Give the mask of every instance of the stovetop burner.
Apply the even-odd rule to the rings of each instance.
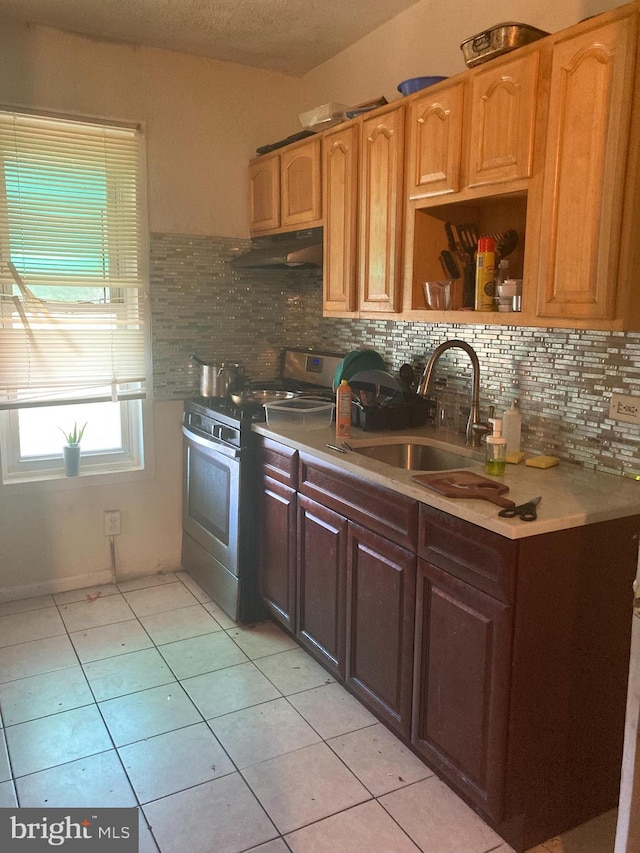
[[[185,411],[191,411],[214,419],[226,425],[238,428],[245,424],[250,424],[254,422],[262,422],[266,419],[263,406],[254,405],[246,406],[237,406],[228,398],[201,397],[191,398],[185,401]]]
[[[328,401],[333,400],[334,395],[331,385],[337,368],[343,359],[340,355],[301,349],[284,349],[281,356],[281,377],[262,381],[258,379],[246,383],[245,390],[256,390],[287,391]],[[193,412],[215,420],[225,426],[241,429],[266,420],[266,414],[262,403],[252,403],[240,406],[234,404],[231,398],[195,397],[185,401],[185,412]]]

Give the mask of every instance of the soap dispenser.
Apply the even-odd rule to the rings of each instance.
[[[505,473],[506,463],[507,444],[506,440],[502,435],[502,420],[499,418],[490,418],[489,421],[493,426],[493,433],[486,438],[486,450],[485,473],[494,476],[500,476]]]

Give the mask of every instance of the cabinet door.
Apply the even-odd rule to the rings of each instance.
[[[470,87],[471,111],[469,142],[469,166],[468,183],[470,187],[507,182],[531,176],[535,114],[535,105],[539,58],[538,52],[534,51],[523,56],[498,63],[489,63],[486,69],[476,71],[472,76]]]
[[[263,156],[252,161],[249,167],[250,201],[250,229],[252,233],[274,229],[280,227],[280,163],[279,154]]]
[[[345,637],[346,550],[347,546],[347,519],[301,495],[298,499],[298,588],[297,605],[298,613],[297,636],[300,642],[319,658],[330,671],[341,678],[344,674]]]
[[[281,224],[283,228],[297,228],[319,225],[322,216],[321,201],[321,183],[320,138],[314,138],[309,142],[284,148],[281,154]]]
[[[296,494],[295,490],[269,477],[263,479],[263,489],[261,505],[260,560],[260,588],[264,603],[271,615],[293,632],[296,626],[295,611],[296,583]]]
[[[349,532],[347,596],[347,645],[346,682],[355,693],[380,716],[405,736],[410,734],[415,594],[416,559],[414,554],[369,530],[350,523]]]
[[[501,820],[503,810],[511,636],[511,612],[508,606],[422,560],[418,560],[415,663],[412,742],[432,765],[495,820]]]
[[[409,197],[413,199],[456,192],[460,190],[460,178],[464,84],[460,82],[454,85],[441,87],[434,94],[427,89],[425,94],[412,100],[409,110],[409,146],[408,161]]]
[[[404,201],[403,184],[404,149],[404,105],[362,122],[362,156],[360,189],[359,276],[360,309],[370,312],[397,312],[400,306],[402,234]]]
[[[630,119],[637,26],[637,18],[634,14],[556,42],[553,53],[541,223],[538,316],[583,319],[613,319],[616,315],[616,289]]]
[[[358,123],[347,123],[325,134],[323,140],[323,170],[324,244],[323,271],[323,312],[328,313],[339,313],[352,312],[356,310],[357,266],[358,178],[360,129]]]

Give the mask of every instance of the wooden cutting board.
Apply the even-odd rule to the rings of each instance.
[[[480,499],[494,503],[504,508],[509,508],[516,506],[514,502],[501,496],[510,489],[505,484],[495,480],[491,480],[471,472],[463,471],[442,472],[419,474],[412,477],[414,481],[450,498]]]

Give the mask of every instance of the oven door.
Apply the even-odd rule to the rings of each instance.
[[[205,437],[183,425],[183,433],[185,437],[185,462],[183,492],[183,530],[223,567],[234,576],[238,576],[240,476],[240,458],[242,451],[212,437]]]

